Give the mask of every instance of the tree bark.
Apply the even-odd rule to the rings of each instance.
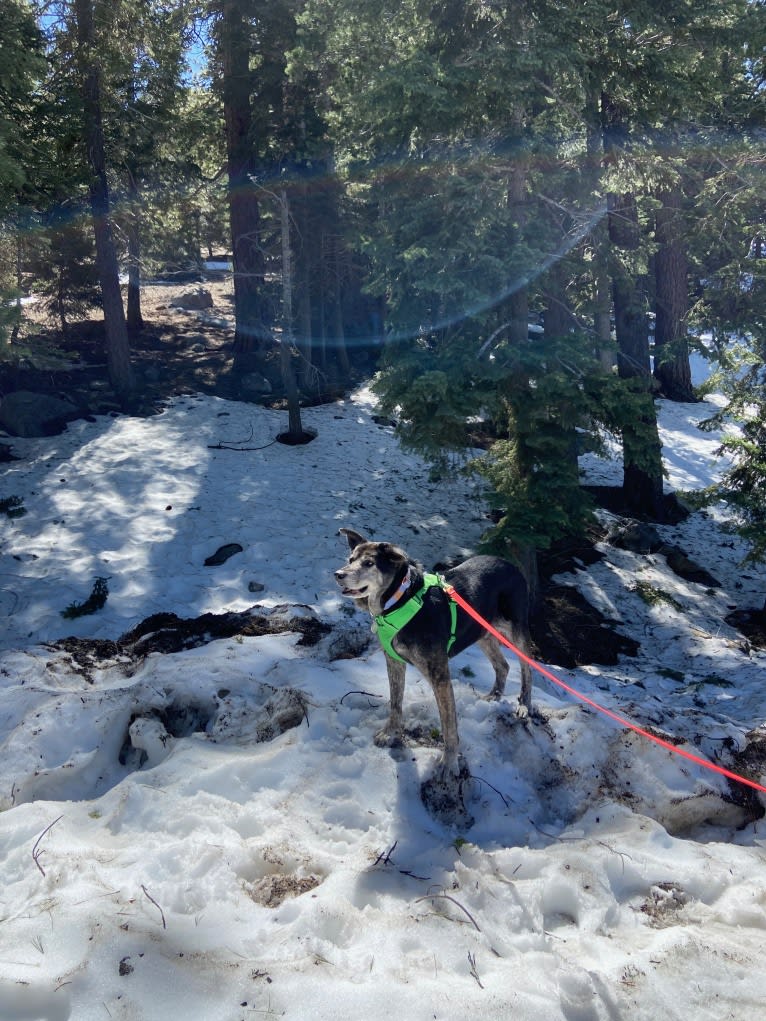
[[[129,210],[126,225],[126,231],[128,246],[127,328],[131,331],[137,331],[143,328],[144,323],[141,308],[141,256],[140,217],[139,206],[140,200],[133,173],[129,171],[128,180]]]
[[[295,260],[295,275],[298,282],[297,311],[297,347],[302,356],[299,374],[299,385],[308,390],[314,383],[312,332],[313,313],[312,302],[312,250],[309,239],[312,235],[310,220],[309,192],[304,182],[299,189],[298,218],[300,243]]]
[[[546,338],[564,337],[569,333],[573,322],[571,313],[566,300],[566,282],[562,263],[559,259],[551,268],[546,275],[543,284],[543,295],[545,303],[544,316],[544,333]]]
[[[279,196],[281,233],[282,263],[283,322],[280,349],[282,379],[288,406],[288,433],[293,440],[300,440],[304,435],[301,418],[299,396],[292,361],[293,333],[293,274],[290,238],[290,211],[286,191],[282,189]]]
[[[119,269],[110,218],[110,204],[102,124],[100,75],[93,51],[94,39],[92,0],[74,0],[74,7],[78,44],[78,61],[83,99],[83,121],[88,163],[90,172],[89,189],[105,327],[107,367],[110,382],[116,394],[126,403],[131,397],[134,387],[127,328],[119,280]]]
[[[512,215],[513,233],[518,241],[522,238],[528,215],[526,196],[527,166],[519,151],[513,164],[509,179],[507,193],[508,206]],[[524,283],[515,285],[508,299],[508,317],[510,321],[509,339],[512,346],[528,342],[529,326],[528,284]]]
[[[658,247],[654,260],[655,284],[655,335],[654,376],[663,395],[670,400],[687,402],[696,400],[692,384],[687,336],[688,294],[688,265],[683,241],[682,202],[680,189],[660,194],[661,205],[656,214],[655,223],[655,239]]]
[[[243,16],[239,0],[225,0],[222,6],[221,39],[225,130],[227,148],[229,216],[232,241],[234,295],[235,299],[234,376],[259,369],[263,352],[271,338],[264,298],[265,264],[261,243],[260,206],[253,177],[255,169],[252,153],[251,126],[250,26]]]
[[[334,340],[340,372],[347,382],[351,376],[351,365],[346,344],[343,310],[343,279],[344,275],[343,256],[343,247],[340,237],[336,235],[333,250],[333,271],[334,275],[333,288],[333,324]]]
[[[632,193],[610,193],[607,198],[609,240],[611,247],[611,271],[618,371],[620,378],[633,382],[633,393],[636,405],[631,401],[631,413],[622,424],[623,458],[623,497],[629,511],[661,521],[663,514],[663,485],[661,448],[653,397],[648,334],[645,278],[635,268],[641,241],[636,199]],[[606,160],[614,159],[627,134],[620,109],[605,94],[602,98],[602,119]]]

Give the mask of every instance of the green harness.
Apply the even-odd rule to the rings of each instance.
[[[424,583],[420,590],[412,595],[405,603],[390,612],[374,616],[374,628],[385,651],[392,658],[401,662],[406,662],[393,648],[393,640],[401,629],[405,627],[415,616],[422,607],[424,595],[428,589],[435,586],[443,589],[444,581],[440,575],[434,574],[425,574],[423,579]],[[449,599],[451,622],[450,636],[447,645],[448,654],[456,638],[457,606],[453,600]]]

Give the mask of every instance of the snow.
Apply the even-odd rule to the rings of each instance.
[[[364,617],[340,599],[331,573],[345,558],[339,526],[399,542],[428,566],[472,551],[487,523],[479,490],[468,479],[433,482],[421,460],[400,450],[390,427],[374,422],[372,395],[363,389],[347,400],[303,412],[318,438],[299,448],[273,442],[285,423],[279,412],[200,396],[176,398],[155,418],[108,417],[73,423],[57,438],[12,440],[19,460],[4,467],[1,496],[21,496],[27,515],[0,519],[0,734],[4,781],[0,790],[0,1017],[5,1021],[317,1019],[505,1019],[543,1021],[766,1019],[762,950],[766,918],[766,822],[749,820],[727,781],[622,728],[540,679],[533,697],[545,720],[523,724],[513,715],[517,666],[499,705],[476,698],[491,687],[491,668],[475,648],[453,661],[462,746],[473,777],[467,796],[474,825],[462,833],[428,814],[419,793],[440,752],[428,736],[439,720],[427,685],[409,670],[405,722],[420,735],[398,754],[371,743],[388,712],[384,661]],[[660,553],[642,557],[605,545],[603,561],[558,580],[575,585],[642,647],[615,667],[548,668],[587,696],[721,764],[764,722],[764,657],[723,620],[732,607],[762,605],[763,573],[740,565],[745,549],[715,508],[658,531],[708,568],[722,584],[713,590],[679,580]],[[185,651],[130,660],[119,653],[87,667],[46,644],[67,635],[112,640],[154,613],[171,612],[185,618],[254,605],[265,615],[312,614],[334,629],[316,645],[302,645],[296,632],[217,640]],[[702,489],[719,473],[718,436],[696,429],[712,406],[659,404],[669,488]],[[109,599],[98,613],[66,621],[59,611],[88,597],[96,577],[108,579]],[[611,461],[584,456],[583,471],[592,482],[620,481],[618,452]],[[274,738],[263,728],[298,705],[298,723]],[[244,550],[219,567],[203,564],[221,545],[237,542]],[[643,580],[673,598],[647,607],[635,588]],[[333,659],[333,643],[344,637],[362,644],[357,657]]]

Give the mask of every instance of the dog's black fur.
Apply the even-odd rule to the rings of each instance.
[[[409,623],[399,631],[393,642],[395,652],[419,670],[432,686],[438,706],[444,743],[443,767],[450,772],[457,773],[459,742],[455,706],[448,659],[475,643],[479,644],[495,670],[495,683],[487,698],[498,699],[503,693],[509,668],[498,641],[459,607],[455,642],[447,655],[451,618],[448,595],[439,587],[430,587],[424,595],[423,606]],[[527,655],[530,648],[527,587],[522,574],[516,567],[498,557],[476,556],[444,573],[444,578],[483,617]],[[370,542],[358,533],[345,528],[340,530],[347,538],[351,551],[346,565],[334,574],[344,593],[374,616],[381,614],[387,601],[397,592],[409,572],[409,586],[389,611],[402,604],[423,586],[423,570],[400,548],[388,542]],[[375,739],[377,744],[393,746],[402,743],[404,735],[402,709],[406,664],[386,655],[390,692],[390,716],[387,724]],[[521,685],[517,714],[527,716],[531,708],[532,679],[529,664],[521,659]]]

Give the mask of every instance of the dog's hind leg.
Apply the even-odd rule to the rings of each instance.
[[[530,665],[524,660],[520,658],[520,671],[521,679],[519,696],[517,714],[521,716],[526,716],[531,712],[532,706],[532,685],[533,683]]]
[[[497,700],[503,695],[509,668],[507,661],[496,638],[486,632],[477,643],[489,660],[495,672],[495,681],[490,693],[484,697],[488,700]]]
[[[390,703],[389,718],[386,724],[374,737],[374,743],[381,747],[392,747],[404,744],[403,712],[403,696],[405,685],[405,678],[406,664],[385,655],[386,661],[390,693]]]
[[[503,654],[499,642],[493,636],[486,634],[478,642],[495,669],[496,678],[495,685],[487,697],[489,699],[496,699],[502,697],[509,668],[506,658]],[[518,656],[520,671],[520,688],[518,700],[517,715],[523,719],[530,714],[532,707],[532,676],[529,662]],[[521,625],[514,625],[506,620],[494,620],[494,627],[521,652],[528,656],[531,640],[527,629]]]

